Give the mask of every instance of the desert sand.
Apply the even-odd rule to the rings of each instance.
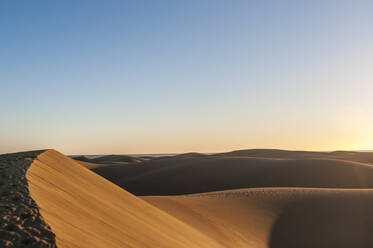
[[[183,196],[156,196],[142,197],[147,201],[216,239],[226,247],[289,248],[303,247],[316,248],[338,247],[342,248],[353,247],[373,247],[373,239],[371,232],[373,225],[373,190],[343,189],[280,188],[266,188],[262,189],[249,189],[218,192]]]
[[[125,155],[106,155],[96,158],[90,158],[86,156],[78,156],[73,158],[75,161],[87,168],[91,169],[105,166],[118,165],[125,165],[131,163],[137,163],[147,160],[143,158],[139,158]]]
[[[80,165],[73,160],[53,150],[48,150],[42,152],[34,158],[28,158],[28,155],[11,155],[6,156],[5,176],[9,174],[7,169],[14,165],[13,160],[28,163],[29,168],[21,171],[21,178],[26,176],[28,183],[28,190],[31,197],[36,203],[36,217],[39,211],[46,224],[40,224],[42,228],[48,231],[47,223],[54,235],[50,236],[41,231],[33,236],[36,240],[48,241],[55,236],[55,240],[58,247],[223,247],[214,240],[197,230],[109,182]],[[2,218],[14,218],[10,222],[15,225],[20,224],[19,229],[28,227],[22,221],[22,214],[17,209],[14,211],[2,212]],[[3,242],[26,242],[22,237],[17,236],[23,232],[17,230],[14,235],[8,238],[4,233],[7,229],[7,225],[1,230]],[[20,184],[23,188],[27,188],[26,181],[21,182],[17,180],[11,182]],[[23,192],[17,189],[14,193]],[[9,243],[7,247],[15,247]],[[48,246],[31,246],[35,247],[50,247]],[[22,207],[21,202],[15,203]],[[15,231],[11,228],[10,233]]]
[[[49,226],[41,215],[38,207],[34,200],[30,195],[29,189],[29,185],[25,177],[25,174],[31,164],[33,158],[34,158],[43,151],[38,151],[34,152],[22,153],[0,155],[0,192],[1,196],[0,201],[0,247],[55,247],[56,244],[55,235],[51,230]]]
[[[102,164],[120,164],[135,163],[143,161],[144,159],[126,155],[106,155],[95,158],[90,158],[86,156],[79,156],[74,158],[75,160],[87,162],[91,163]]]
[[[0,155],[0,165],[1,222],[0,229],[1,247],[179,247],[280,248],[373,247],[373,237],[370,233],[373,227],[373,172],[369,153],[338,152],[330,153],[319,153],[259,150],[252,150],[223,154],[207,155],[191,153],[170,157],[128,162],[112,157],[101,159],[97,166],[90,167],[93,163],[84,160],[82,164],[54,150],[39,151]],[[96,172],[113,181],[109,181],[92,171]],[[131,194],[127,189],[139,196]]]
[[[267,154],[259,154],[259,157],[230,155],[221,154],[199,157],[187,157],[182,156],[144,161],[143,163],[94,168],[93,171],[136,195],[175,195],[197,193],[245,188],[272,187],[294,187],[339,188],[373,188],[373,167],[370,163],[355,162],[359,160],[368,161],[371,154],[359,153],[348,161],[345,155],[339,157],[335,156],[329,157],[329,153],[322,153],[324,156],[310,152],[301,152],[275,151],[271,154],[268,150]]]
[[[322,152],[300,151],[291,151],[275,149],[251,149],[247,150],[239,150],[225,153],[215,154],[223,156],[244,157],[253,157],[257,158],[262,157],[262,158],[285,159],[298,159],[313,158],[326,159],[343,160],[360,162],[367,163],[373,163],[373,152],[364,151],[344,151]]]

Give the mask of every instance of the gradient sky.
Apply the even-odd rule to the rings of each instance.
[[[161,153],[194,151],[213,152],[252,148],[272,148],[304,150],[373,149],[373,1],[330,0],[310,1],[201,0],[137,1],[78,1],[74,0],[52,1],[18,1],[6,0],[0,2],[0,153],[47,148],[54,148],[67,154],[142,153]]]

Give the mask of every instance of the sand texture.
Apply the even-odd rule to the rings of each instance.
[[[43,151],[11,154],[0,155],[0,231],[0,247],[41,247],[49,248],[56,247],[56,243],[55,236],[48,225],[44,220],[40,213],[37,203],[31,198],[25,174],[32,162],[32,159]]]
[[[371,233],[373,226],[373,190],[349,189],[270,188],[262,189],[248,189],[218,192],[204,194],[180,196],[154,196],[142,197],[147,201],[178,218],[184,222],[200,230],[214,238],[226,247],[284,248],[324,248],[337,247],[341,248],[356,247],[364,248],[373,247],[373,237]]]

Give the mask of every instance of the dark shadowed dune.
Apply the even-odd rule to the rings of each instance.
[[[195,158],[209,156],[206,154],[194,152],[188,152],[190,153],[185,153],[174,155],[166,155],[152,156],[154,157],[150,156],[141,157],[141,158],[145,158],[147,160],[158,160],[169,159],[186,158]]]
[[[279,158],[284,158],[288,159],[293,158],[304,158],[315,157],[324,156],[328,153],[324,152],[300,151],[293,151],[274,149],[250,149],[246,150],[239,150],[228,152],[215,154],[215,155],[220,156],[242,156],[246,157]]]
[[[135,163],[140,162],[143,160],[140,158],[138,158],[126,155],[106,155],[101,157],[100,157],[93,159],[92,159],[94,163],[108,164],[109,163]]]
[[[87,156],[77,156],[72,158],[81,165],[89,169],[98,168],[96,167],[108,166],[105,164],[95,163],[92,159]]]
[[[208,155],[200,153],[192,152],[188,153],[179,154],[172,157],[174,158],[198,158],[208,156]]]
[[[344,151],[324,152],[300,151],[292,151],[273,149],[251,149],[247,150],[239,150],[230,152],[214,154],[218,156],[247,157],[265,158],[282,159],[300,159],[313,158],[324,159],[345,160],[358,162],[369,163],[373,163],[373,152]]]
[[[272,187],[311,187],[334,188],[373,188],[373,166],[357,162],[340,160],[311,158],[301,159],[287,159],[257,158],[233,156],[214,156],[197,158],[174,158],[146,161],[136,166],[111,166],[96,168],[93,171],[136,195],[170,195],[196,193],[243,188]]]
[[[83,156],[77,156],[72,158],[75,160],[87,162],[91,162],[94,160],[88,157],[89,156],[81,155]]]
[[[143,160],[140,158],[138,158],[126,155],[107,155],[103,156],[95,158],[89,158],[86,156],[82,156],[76,157],[73,159],[78,160],[93,163],[105,164],[125,163],[131,163],[140,162]]]

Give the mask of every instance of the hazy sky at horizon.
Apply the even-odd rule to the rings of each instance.
[[[47,148],[54,148],[67,154],[140,153],[185,152],[189,151],[214,152],[250,148],[269,148],[315,150],[356,149],[373,149],[373,1],[322,0],[316,1],[227,1],[223,0],[189,1],[77,1],[73,0],[55,1],[25,1],[0,1],[0,153]]]

